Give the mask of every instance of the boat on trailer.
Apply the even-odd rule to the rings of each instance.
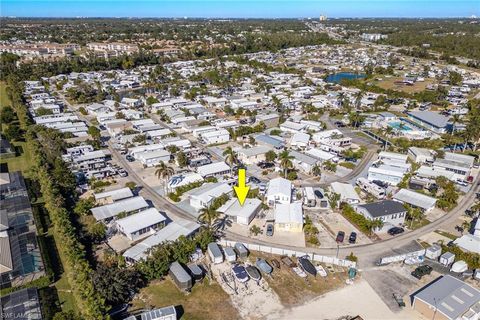
[[[293,267],[292,269],[298,276],[302,278],[306,278],[307,277],[307,273],[302,270],[301,268],[297,267]]]
[[[260,270],[266,274],[271,274],[273,271],[272,265],[271,267],[266,260],[259,258],[257,258],[256,263],[256,265]]]
[[[318,274],[322,277],[327,277],[327,273],[325,269],[320,265],[315,266],[316,269]]]
[[[249,276],[245,268],[241,265],[237,265],[239,264],[236,265],[232,267],[232,271],[236,279],[241,283],[247,282],[249,280]]]
[[[308,256],[303,256],[299,258],[298,259],[299,263],[303,270],[308,273],[316,277],[317,271],[315,267],[311,262]]]
[[[247,265],[245,268],[248,275],[253,280],[258,281],[261,279],[261,275],[260,272],[255,266],[251,265]]]

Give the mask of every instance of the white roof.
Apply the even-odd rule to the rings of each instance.
[[[464,164],[470,166],[468,167],[472,167],[475,159],[473,156],[471,156],[463,154],[456,153],[446,152],[444,158],[446,160],[454,161],[463,163]]]
[[[256,147],[249,148],[245,148],[238,150],[238,154],[242,154],[247,157],[260,155],[263,154],[267,153],[269,151],[273,149],[265,146],[254,146]]]
[[[150,151],[146,151],[139,153],[137,153],[136,157],[139,158],[146,160],[149,159],[153,159],[161,157],[168,157],[170,156],[170,152],[167,152],[169,151],[163,149],[159,149],[159,150]]]
[[[166,241],[173,241],[177,240],[181,236],[186,236],[190,235],[199,229],[200,225],[195,222],[182,219],[177,219],[155,233],[151,236],[135,245],[124,252],[123,256],[138,261],[147,257],[147,253],[149,249]]]
[[[272,196],[279,194],[285,195],[289,197],[291,196],[292,183],[288,180],[280,177],[270,180],[269,185],[268,183],[267,197]]]
[[[285,128],[297,131],[299,131],[305,128],[306,125],[304,124],[297,123],[290,121],[286,121],[279,126]]]
[[[434,207],[437,200],[438,199],[425,195],[406,189],[402,189],[392,197],[393,199],[399,201],[404,202],[423,209],[427,210]]]
[[[480,254],[480,238],[470,234],[465,234],[455,240],[454,241],[454,245],[455,244],[462,249],[466,251],[473,252],[479,254]]]
[[[310,135],[306,133],[296,132],[291,138],[290,142],[292,145],[300,143],[303,144],[308,144],[308,143],[310,139]]]
[[[441,176],[443,176],[450,180],[454,179],[456,175],[454,172],[448,171],[446,169],[439,167],[432,167],[423,165],[417,170],[416,174],[421,177],[434,178]]]
[[[113,201],[115,201],[128,198],[133,197],[133,194],[130,188],[126,187],[124,188],[118,189],[94,194],[95,198],[97,201],[101,199],[108,198],[110,197]]]
[[[205,183],[200,187],[189,192],[190,197],[191,197],[203,200],[203,202],[207,202],[224,194],[228,194],[232,192],[233,188],[226,183],[219,182],[217,183]]]
[[[327,161],[332,159],[336,156],[332,154],[319,149],[313,148],[311,149],[306,151],[305,153],[309,155],[322,161]]]
[[[123,200],[115,202],[114,203],[98,207],[92,208],[91,211],[94,217],[98,220],[102,220],[110,218],[115,216],[122,212],[129,212],[139,210],[148,207],[148,204],[142,196],[138,196],[136,197],[130,198]]]
[[[381,165],[377,167],[369,167],[368,172],[372,172],[391,176],[399,177],[403,177],[406,172],[408,171],[407,169],[394,166],[386,165]]]
[[[224,162],[215,162],[217,163],[212,163],[207,165],[201,166],[197,168],[197,172],[204,177],[210,175],[228,171],[230,170],[230,167]]]
[[[229,216],[236,216],[240,217],[249,218],[261,205],[261,200],[254,198],[247,198],[242,206],[240,204],[237,198],[232,198],[219,208],[218,211],[223,213]]]
[[[340,194],[342,200],[347,200],[347,199],[360,201],[360,199],[354,188],[351,184],[347,183],[334,182],[331,184],[331,188],[334,193],[336,193]]]
[[[172,176],[168,182],[168,187],[171,188],[175,188],[195,182],[202,181],[204,180],[202,176],[200,174],[193,172],[189,172],[189,173],[174,175],[176,176]]]
[[[295,203],[283,204],[277,204],[274,209],[275,223],[294,223],[303,224],[303,217],[302,202],[293,202]]]
[[[400,160],[404,162],[406,162],[408,158],[408,155],[406,155],[398,153],[383,151],[381,151],[378,156],[381,159],[391,159]]]
[[[126,217],[118,220],[117,219],[116,223],[125,234],[131,234],[144,228],[146,228],[155,224],[160,223],[166,220],[166,217],[159,212],[156,208],[149,208],[149,209],[141,211],[140,212]]]
[[[213,126],[214,130],[213,131],[209,131],[200,133],[201,136],[205,139],[207,139],[211,137],[215,137],[223,135],[229,135],[229,132],[225,129],[218,129],[214,127]]]

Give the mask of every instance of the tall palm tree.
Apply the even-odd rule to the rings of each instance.
[[[284,169],[284,177],[286,177],[288,169],[292,168],[293,166],[292,160],[294,157],[290,155],[288,151],[286,150],[285,150],[279,154],[279,157],[280,167]]]
[[[166,192],[167,190],[167,182],[168,180],[174,173],[175,172],[173,168],[167,165],[162,161],[156,166],[155,175],[158,179],[163,179],[164,181],[164,186]]]
[[[388,126],[383,130],[382,130],[386,138],[386,141],[384,145],[384,150],[386,150],[386,148],[389,142],[389,137],[392,133],[393,132],[393,128],[389,126]]]
[[[224,150],[223,155],[225,156],[225,160],[227,164],[229,164],[231,171],[232,169],[234,164],[238,163],[237,153],[233,150],[231,146],[229,146]]]
[[[460,116],[457,114],[456,114],[452,116],[452,121],[451,119],[452,126],[451,133],[452,137],[456,130],[455,131],[455,126],[460,120]],[[454,151],[452,152],[456,152],[457,141],[455,139],[454,144]]]
[[[373,234],[374,230],[376,230],[382,228],[384,224],[382,220],[378,219],[373,219],[375,220],[371,220],[368,224],[368,227],[370,234]]]
[[[199,213],[198,220],[208,225],[208,227],[212,226],[213,222],[219,217],[220,213],[211,205],[210,206],[206,206],[201,209],[200,209]]]
[[[355,94],[355,107],[357,111],[361,106],[361,101],[363,97],[364,93],[361,89],[360,91]]]

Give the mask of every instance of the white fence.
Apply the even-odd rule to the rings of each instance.
[[[344,267],[356,267],[356,262],[351,261],[343,259],[339,259],[335,257],[325,256],[307,252],[297,251],[275,247],[266,246],[262,245],[245,243],[241,243],[248,249],[252,251],[257,251],[272,254],[279,255],[283,255],[297,257],[308,255],[312,261],[328,264],[338,265]],[[223,239],[218,241],[220,245],[228,247],[234,247],[236,241],[224,240]]]
[[[426,252],[425,248],[420,250],[414,251],[402,254],[392,256],[384,257],[380,259],[379,264],[382,265],[388,264],[390,263],[403,261],[409,258],[415,258],[426,255],[425,254]]]

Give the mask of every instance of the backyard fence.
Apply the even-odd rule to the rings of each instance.
[[[343,259],[339,259],[335,257],[325,256],[313,253],[298,251],[275,247],[240,242],[249,250],[278,255],[284,255],[292,257],[299,257],[307,255],[313,261],[328,264],[336,265],[344,267],[356,267],[356,262],[348,260]],[[234,247],[238,241],[223,240],[223,239],[217,242],[222,246],[230,247]]]

